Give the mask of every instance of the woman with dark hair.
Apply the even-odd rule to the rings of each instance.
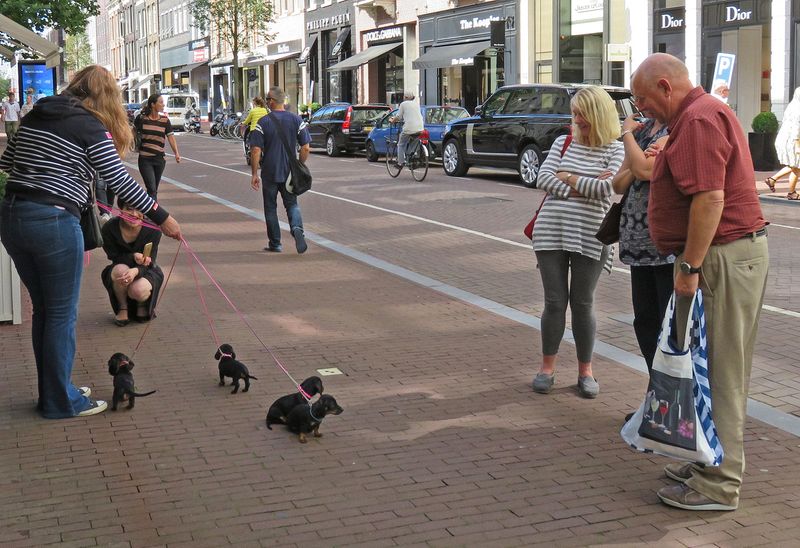
[[[156,200],[159,184],[166,164],[165,155],[165,145],[168,140],[174,154],[176,162],[180,163],[181,159],[169,119],[164,113],[164,97],[158,93],[149,96],[141,113],[137,118],[135,126],[141,137],[141,143],[139,147],[138,167],[145,185],[148,194]]]
[[[153,228],[142,226],[143,214],[132,205],[119,199],[118,206],[124,215],[112,219],[103,226],[103,248],[112,263],[103,270],[101,279],[108,292],[111,305],[115,315],[115,324],[120,327],[127,325],[131,319],[141,322],[148,322],[152,317],[164,276],[159,266],[155,264],[161,232]]]
[[[106,402],[90,400],[90,389],[74,387],[71,379],[76,347],[76,327],[83,262],[84,242],[79,222],[82,209],[89,201],[95,170],[121,198],[161,226],[163,232],[174,239],[182,239],[179,224],[130,177],[119,157],[130,149],[132,137],[115,78],[103,67],[92,65],[78,71],[62,95],[42,98],[22,121],[17,138],[9,143],[0,160],[0,169],[9,173],[4,201],[0,205],[0,237],[30,295],[33,306],[32,343],[38,377],[38,409],[45,418],[62,418],[91,415],[105,411]]]

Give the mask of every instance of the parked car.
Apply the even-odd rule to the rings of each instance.
[[[571,123],[570,102],[572,96],[585,85],[577,84],[534,84],[505,86],[499,89],[477,108],[475,116],[454,121],[445,130],[442,158],[445,174],[452,176],[463,176],[472,165],[516,168],[524,185],[528,187],[534,187],[540,166],[556,138],[569,132]],[[630,90],[615,87],[603,86],[614,100],[621,120],[636,111]]]
[[[429,150],[431,158],[441,155],[442,139],[446,125],[458,119],[469,117],[468,111],[462,107],[444,106],[432,106],[424,105],[420,107],[424,123],[424,128],[429,132]],[[368,161],[372,162],[377,161],[379,156],[387,154],[387,140],[391,130],[393,139],[396,139],[401,124],[392,125],[389,118],[397,114],[398,109],[394,109],[379,120],[368,136],[366,142],[366,153]]]
[[[142,107],[141,103],[123,103],[123,106],[126,112],[128,118],[128,122],[132,124],[135,117],[140,111]]]
[[[350,152],[364,149],[368,135],[375,125],[390,109],[389,105],[377,104],[358,105],[347,103],[332,103],[322,107],[313,114],[308,124],[308,128],[311,138],[310,148],[323,148],[329,156],[338,156],[342,150]]]

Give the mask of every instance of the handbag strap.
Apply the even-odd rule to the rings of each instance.
[[[692,336],[695,326],[696,313],[695,309],[697,300],[703,298],[698,296],[700,291],[699,288],[692,299],[689,311],[687,315],[684,338],[680,348],[675,348],[670,344],[669,337],[673,326],[677,320],[676,313],[676,295],[674,291],[671,296],[666,309],[662,324],[658,342],[658,346],[664,351],[671,353],[683,353],[689,350]]]

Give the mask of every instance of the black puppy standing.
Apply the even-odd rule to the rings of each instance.
[[[231,377],[234,388],[232,394],[238,393],[239,387],[239,380],[243,379],[245,383],[244,392],[249,391],[250,385],[250,379],[258,380],[257,378],[249,374],[247,367],[236,359],[236,355],[230,344],[222,344],[216,351],[214,358],[219,360],[219,377],[220,379],[219,386],[225,386],[224,377]]]
[[[323,435],[318,431],[322,421],[328,414],[339,415],[344,411],[337,403],[334,397],[329,395],[322,395],[317,401],[312,404],[303,404],[295,406],[286,418],[286,424],[290,431],[299,435],[299,439],[300,443],[307,443],[306,434],[313,432],[314,437],[320,437]]]
[[[119,403],[127,397],[129,402],[127,408],[133,409],[136,397],[142,397],[150,395],[156,392],[156,390],[144,393],[139,393],[135,392],[134,381],[131,371],[135,365],[124,353],[114,353],[108,361],[108,366],[109,374],[114,377],[113,383],[114,387],[112,399],[112,411],[116,411]]]
[[[307,402],[299,391],[294,393],[285,395],[279,398],[270,406],[266,419],[266,427],[271,430],[271,424],[286,424],[286,419],[293,408]],[[321,378],[317,376],[313,376],[304,380],[299,386],[307,396],[311,397],[324,392]]]

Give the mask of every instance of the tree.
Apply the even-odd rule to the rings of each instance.
[[[62,28],[68,33],[79,33],[84,31],[89,17],[100,14],[97,0],[1,0],[0,5],[0,13],[28,28],[40,32],[49,27]]]
[[[246,39],[248,33],[256,39],[256,43],[270,40],[275,36],[269,33],[269,25],[273,20],[273,11],[271,2],[267,0],[197,0],[189,5],[196,26],[203,32],[212,32],[216,33],[221,43],[225,43],[233,54],[234,93],[233,104],[240,107],[243,103],[243,84],[239,61],[239,53],[245,51],[248,46]]]
[[[68,80],[78,71],[88,65],[93,64],[91,45],[85,32],[77,34],[71,34],[67,35],[64,56],[67,73]]]
[[[8,95],[8,92],[11,87],[11,80],[3,76],[0,76],[0,100]]]

